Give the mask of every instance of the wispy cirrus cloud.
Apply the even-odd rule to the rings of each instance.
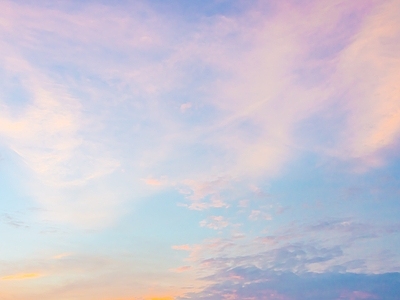
[[[45,219],[61,221],[85,227],[103,226],[113,221],[118,213],[118,206],[126,199],[128,186],[125,182],[136,181],[136,193],[140,194],[140,177],[145,174],[132,174],[132,170],[127,169],[123,156],[113,149],[118,141],[111,138],[112,133],[106,137],[103,129],[109,125],[110,119],[107,111],[116,107],[128,93],[137,97],[155,93],[155,87],[160,88],[161,84],[145,84],[144,74],[157,81],[149,72],[160,75],[163,67],[143,52],[160,47],[159,23],[154,20],[145,25],[137,18],[117,8],[92,3],[80,4],[78,10],[70,11],[65,7],[33,5],[5,1],[3,5],[1,18],[7,24],[0,33],[2,37],[3,81],[2,109],[0,115],[0,132],[3,142],[21,158],[21,169],[28,169],[28,176],[22,180],[29,193],[45,207]],[[138,54],[149,59],[147,64],[141,64],[141,60],[129,63],[135,68],[126,67],[126,61],[115,58],[123,53],[137,51],[129,59]],[[23,97],[15,99],[14,89],[23,90]],[[144,5],[138,4],[138,11],[151,11]],[[113,80],[120,81],[122,85],[127,84],[127,89],[118,86]],[[111,96],[110,89],[115,89],[120,96]],[[143,157],[133,164],[144,163]],[[108,93],[110,101],[104,101]],[[121,184],[115,189],[116,181]],[[136,28],[134,34],[129,28]],[[58,74],[60,68],[65,71]],[[104,54],[109,58],[104,61]],[[160,82],[167,83],[159,77]],[[121,166],[122,160],[126,166]]]
[[[57,211],[54,218],[78,224],[83,216],[75,216],[75,212],[98,208],[97,212],[85,223],[100,224],[110,210],[118,211],[118,204],[129,196],[129,183],[134,182],[138,196],[146,189],[141,179],[153,173],[156,178],[164,175],[172,187],[187,186],[185,193],[192,202],[191,209],[202,209],[229,205],[221,195],[228,190],[233,182],[257,183],[261,176],[276,176],[297,151],[315,151],[323,155],[361,163],[360,169],[384,160],[381,151],[396,143],[398,134],[396,83],[397,58],[396,3],[392,1],[382,4],[375,1],[348,3],[309,2],[302,7],[291,1],[266,7],[260,1],[253,10],[250,6],[242,14],[229,16],[215,15],[185,29],[177,23],[168,25],[164,17],[145,3],[135,3],[129,12],[116,7],[92,3],[80,4],[74,12],[64,8],[37,6],[5,1],[3,7],[2,51],[5,74],[14,74],[28,96],[17,108],[7,100],[12,94],[4,95],[0,123],[0,130],[6,144],[17,153],[38,179],[37,188],[33,193],[49,211]],[[327,130],[333,141],[304,143],[308,133],[299,129],[305,121],[345,102],[344,109],[334,109],[331,113],[337,119],[344,119],[338,132],[330,132],[323,117],[318,127]],[[199,96],[189,102],[181,98],[189,89],[196,90]],[[103,183],[109,180],[120,183],[119,192]],[[366,120],[375,119],[372,128],[365,130]],[[179,166],[180,173],[170,167],[172,161]],[[380,100],[360,101],[376,95]],[[93,186],[103,189],[98,194]],[[72,198],[85,199],[73,203]],[[343,33],[344,24],[350,29]],[[210,201],[201,201],[205,197],[210,197]],[[382,43],[382,37],[391,42]],[[201,69],[205,76],[198,76]],[[346,93],[351,85],[352,93]],[[126,128],[125,134],[118,128]]]

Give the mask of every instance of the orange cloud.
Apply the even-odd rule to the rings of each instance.
[[[36,278],[41,276],[41,274],[37,273],[23,273],[21,274],[17,274],[5,276],[0,279],[3,280],[18,280],[31,279]]]
[[[53,256],[53,259],[60,259],[71,256],[73,254],[69,253],[63,253]]]

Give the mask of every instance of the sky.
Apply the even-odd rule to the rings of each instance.
[[[5,300],[255,300],[317,300],[400,299],[400,17],[400,0],[246,0],[97,0],[1,0],[0,5],[0,299]]]

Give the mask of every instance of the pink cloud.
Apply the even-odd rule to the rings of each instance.
[[[177,250],[191,251],[192,249],[192,247],[186,244],[184,245],[176,245],[172,246],[172,249]]]
[[[339,146],[340,154],[346,157],[360,159],[368,166],[374,167],[382,164],[379,151],[391,146],[398,140],[400,132],[400,89],[398,85],[398,71],[400,67],[400,58],[396,49],[400,43],[399,21],[397,17],[400,9],[395,1],[388,1],[378,6],[365,20],[357,35],[350,45],[339,54],[335,82],[341,88],[348,88],[349,92],[346,98],[347,103],[342,103],[348,113],[347,125],[342,135],[342,142]]]
[[[184,113],[192,107],[192,104],[189,102],[182,104],[180,107],[181,112]]]
[[[157,179],[151,178],[146,178],[148,179],[144,179],[144,181],[147,185],[154,186],[159,186],[163,184],[162,181],[161,181]]]
[[[202,227],[206,227],[211,229],[218,230],[222,229],[226,227],[231,224],[222,216],[212,216],[207,219],[200,222],[200,226]]]
[[[240,200],[238,206],[238,207],[243,208],[244,208],[248,207],[249,203],[249,200],[247,199],[245,200]]]
[[[179,273],[185,272],[191,269],[191,266],[181,266],[183,267],[179,267],[171,270],[174,272]]]
[[[272,221],[272,216],[270,214],[263,212],[259,210],[252,210],[249,216],[249,219],[254,221],[257,220],[261,219],[270,221],[271,219]]]
[[[221,193],[229,189],[231,184],[230,180],[227,178],[218,178],[218,179],[211,181],[184,180],[182,187],[180,188],[180,192],[185,195],[187,199],[191,201],[191,204],[187,205],[188,208],[195,210],[203,210],[212,207],[228,207],[221,195]]]
[[[309,1],[302,6],[290,1],[272,5],[270,14],[266,15],[262,2],[237,16],[216,16],[201,24],[191,33],[177,38],[172,24],[145,5],[137,3],[134,9],[126,11],[109,6],[87,4],[72,12],[5,1],[2,5],[3,34],[18,37],[0,49],[10,74],[24,73],[27,79],[24,83],[35,95],[34,105],[30,106],[23,121],[15,119],[5,110],[0,113],[0,132],[33,170],[43,175],[40,181],[54,181],[55,174],[82,174],[67,182],[79,185],[113,174],[124,160],[131,168],[129,182],[140,180],[152,168],[161,168],[172,161],[177,165],[191,167],[170,177],[175,186],[184,186],[181,191],[191,202],[187,207],[198,210],[229,205],[221,191],[231,189],[236,182],[278,175],[296,152],[310,149],[296,130],[301,122],[335,105],[342,108],[331,113],[339,116],[345,112],[345,119],[333,145],[316,145],[312,150],[343,159],[356,159],[368,166],[380,166],[384,161],[379,152],[394,145],[398,138],[400,125],[397,76],[399,65],[397,52],[398,38],[396,1],[353,1],[334,5],[328,1]],[[120,152],[107,148],[106,143],[80,147],[87,136],[95,136],[101,132],[85,132],[88,124],[107,125],[96,117],[84,115],[84,111],[90,106],[70,96],[75,89],[96,99],[105,93],[115,106],[123,102],[123,95],[151,95],[154,102],[146,115],[164,130],[150,135],[161,148],[143,142],[144,146],[133,153],[134,145],[122,146]],[[165,108],[157,96],[181,86],[187,76],[192,79],[189,66],[194,59],[214,71],[227,75],[207,86],[208,95],[200,105],[210,105],[218,117],[196,128],[178,118]],[[73,64],[84,74],[98,77],[111,85],[111,89],[74,81],[64,85],[30,60],[24,51],[39,51],[51,63]],[[113,200],[123,198],[107,189],[106,205],[98,212],[98,221],[114,207]],[[191,154],[180,150],[190,148],[197,143],[209,150],[202,159],[192,160]],[[167,49],[162,60],[153,60],[146,56],[136,59],[137,51]],[[85,205],[75,207],[64,219],[73,221],[73,212],[90,207],[95,201],[91,200]],[[296,75],[300,69],[324,75],[306,79]],[[54,39],[48,40],[34,37],[50,30]],[[145,22],[136,11],[145,12],[153,22]],[[43,152],[34,147],[37,141],[48,146]],[[124,145],[110,135],[106,138],[111,144]],[[120,61],[108,55],[109,51],[127,59]],[[138,124],[128,124],[138,132],[144,129]],[[186,102],[180,108],[187,111],[191,102]],[[50,198],[61,198],[68,202],[62,195],[57,193]],[[97,108],[101,101],[88,102]],[[86,199],[96,199],[99,195],[94,193]],[[123,194],[129,193],[130,187],[125,187]],[[154,179],[146,184],[158,185]],[[59,185],[65,184],[67,180],[58,180]],[[347,19],[348,15],[356,16],[353,20]],[[100,49],[98,55],[90,49]],[[60,205],[59,212],[68,206]]]

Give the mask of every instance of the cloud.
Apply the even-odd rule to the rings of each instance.
[[[184,113],[192,107],[192,104],[189,102],[182,104],[180,107],[181,112]]]
[[[144,181],[147,185],[154,186],[158,186],[162,185],[162,182],[160,180],[152,178],[147,178],[149,179],[144,179]]]
[[[208,220],[203,220],[199,223],[201,227],[206,227],[211,229],[218,230],[222,229],[228,226],[229,224],[229,222],[222,216],[212,216],[207,219]]]
[[[9,90],[1,99],[0,132],[3,143],[20,156],[20,167],[30,174],[20,180],[27,190],[47,211],[45,218],[87,227],[106,226],[116,219],[127,199],[137,200],[152,192],[145,185],[157,182],[142,179],[153,173],[155,178],[168,178],[166,185],[176,188],[190,201],[188,208],[198,210],[227,207],[241,186],[257,187],[259,183],[281,174],[288,162],[305,153],[311,152],[356,164],[360,170],[384,163],[384,151],[397,143],[399,130],[396,72],[399,64],[396,1],[359,1],[348,3],[341,1],[310,1],[300,7],[294,0],[275,4],[259,2],[247,7],[239,14],[224,15],[216,14],[190,24],[182,17],[171,23],[168,13],[162,14],[142,2],[129,3],[130,10],[120,6],[81,2],[73,11],[57,5],[49,6],[3,1],[2,8],[1,52],[4,68],[1,79]],[[17,78],[17,87],[26,93],[26,99],[12,100],[11,78]],[[308,121],[320,131],[318,138],[303,128]],[[340,120],[333,128],[329,119]]]
[[[323,154],[371,166],[379,161],[381,156],[378,152],[394,144],[398,138],[397,113],[396,72],[399,59],[397,53],[398,43],[398,32],[395,19],[396,1],[390,1],[381,5],[375,0],[355,3],[310,1],[303,8],[291,1],[287,1],[283,4],[274,6],[272,12],[266,17],[251,10],[239,18],[222,17],[216,22],[214,34],[224,37],[228,33],[235,34],[236,39],[225,38],[219,43],[211,37],[209,43],[213,53],[213,63],[232,76],[217,83],[212,104],[221,111],[221,119],[210,128],[210,139],[225,151],[227,158],[234,163],[229,166],[229,174],[234,177],[253,176],[260,174],[274,175],[279,172],[296,151],[317,151]],[[306,132],[299,133],[300,124],[319,116],[318,127],[325,134],[331,134],[331,140],[319,140],[317,145],[307,144],[307,139],[313,138]],[[341,119],[345,122],[337,122],[339,128],[330,128],[328,110],[337,120]],[[378,120],[368,129],[372,117]],[[247,17],[252,15],[251,28]],[[246,42],[252,46],[245,49]],[[386,38],[387,43],[383,43],[381,38]],[[238,49],[233,52],[227,49]],[[309,22],[302,22],[306,18]]]
[[[96,195],[86,190],[85,195],[79,195],[81,187],[90,185],[115,171],[120,164],[104,152],[99,145],[83,138],[82,133],[83,124],[80,104],[62,87],[23,58],[10,51],[4,58],[12,61],[6,70],[10,76],[16,76],[21,78],[21,89],[25,90],[29,96],[28,102],[15,114],[11,105],[4,106],[0,114],[0,132],[2,139],[19,157],[22,165],[29,170],[29,177],[23,184],[30,189],[30,194],[49,210],[53,210],[60,216],[64,214],[60,219],[75,223],[84,223],[68,216],[68,212],[72,213],[69,206],[62,203],[69,200],[67,195],[74,192],[79,198],[88,196],[96,199]],[[14,101],[18,100],[5,98],[1,100]]]
[[[222,281],[218,274],[223,270],[252,266],[273,272],[281,273],[289,272],[297,274],[308,273],[348,272],[369,274],[376,273],[398,272],[400,266],[396,261],[397,254],[392,251],[383,252],[377,251],[361,256],[360,254],[367,245],[372,249],[377,245],[381,245],[389,236],[396,232],[397,224],[375,225],[368,223],[357,223],[350,219],[334,219],[308,224],[292,224],[270,232],[270,235],[259,235],[255,237],[248,233],[237,239],[234,234],[230,237],[205,240],[201,243],[193,245],[185,245],[184,249],[190,251],[186,261],[189,261],[193,271],[196,271],[199,277],[217,283]],[[209,223],[204,222],[204,226]]]
[[[251,239],[246,236],[240,239],[230,238],[205,240],[202,244],[198,244],[191,247],[191,251],[187,260],[191,262],[191,266],[204,278],[212,279],[215,274],[224,269],[250,265],[254,265],[260,268],[278,272],[311,272],[315,270],[322,272],[327,270],[333,266],[340,266],[346,270],[345,264],[351,260],[352,256],[345,252],[348,249],[343,248],[339,245],[330,245],[321,241],[312,240],[308,242],[302,241],[296,241],[296,238],[277,238],[272,241],[265,242],[262,238]],[[346,265],[349,270],[353,268],[357,269],[361,266],[354,263]],[[365,270],[365,266],[362,263],[361,267]]]
[[[182,185],[180,188],[180,192],[192,203],[186,206],[193,210],[203,210],[214,207],[220,208],[223,207],[228,207],[228,205],[224,200],[223,194],[231,190],[230,184],[232,184],[228,178],[220,178],[210,181],[184,180]]]
[[[310,150],[345,160],[359,160],[366,165],[379,165],[383,158],[379,153],[395,143],[399,131],[396,71],[399,63],[397,54],[398,37],[395,0],[379,5],[375,1],[353,4],[310,1],[303,8],[291,1],[266,8],[262,2],[235,15],[215,15],[186,27],[184,18],[169,24],[164,17],[144,3],[132,3],[132,9],[92,3],[80,4],[73,12],[57,6],[48,7],[4,1],[1,50],[4,72],[2,79],[11,91],[11,77],[17,78],[17,87],[28,95],[16,104],[11,92],[2,97],[0,119],[0,134],[5,144],[19,155],[23,166],[31,172],[30,178],[21,179],[35,199],[48,210],[46,218],[87,226],[104,226],[117,218],[120,204],[132,197],[132,183],[137,197],[152,192],[143,187],[141,179],[152,173],[156,178],[168,176],[168,184],[180,190],[191,202],[187,207],[198,210],[217,207],[226,207],[236,185],[251,185],[278,175],[295,154]],[[336,118],[344,118],[340,129],[333,134],[334,143],[307,143],[307,133],[300,130],[301,124],[319,115],[319,127],[330,132],[323,114],[332,107],[340,107],[345,100],[345,107],[332,112]],[[190,119],[176,112],[187,110],[195,106]],[[183,95],[194,95],[189,102]],[[89,210],[92,218],[84,218]]]
[[[263,268],[283,272],[291,271],[298,272],[305,272],[314,264],[321,264],[335,259],[343,255],[343,251],[338,245],[330,248],[317,247],[313,245],[295,244],[290,244],[273,249],[253,254],[234,256],[219,256],[202,260],[201,264],[211,270],[217,270],[225,268],[229,266],[236,266],[245,265],[253,263]]]
[[[173,248],[171,249],[180,250],[189,251],[193,248],[191,246],[187,245],[176,245],[171,247]]]
[[[144,174],[132,176],[132,171],[124,175],[120,173],[121,155],[115,155],[115,143],[103,129],[110,125],[102,113],[108,109],[99,95],[111,93],[96,81],[87,80],[92,76],[106,81],[115,76],[129,80],[130,75],[120,62],[107,59],[102,63],[105,53],[112,43],[116,54],[135,49],[149,49],[159,42],[149,28],[127,25],[137,29],[135,39],[124,35],[133,33],[124,29],[126,25],[119,16],[124,15],[126,21],[137,22],[117,8],[93,4],[77,5],[77,11],[69,11],[58,5],[48,7],[4,1],[1,18],[6,25],[0,30],[3,68],[1,74],[3,84],[0,102],[0,134],[2,142],[19,156],[20,162],[15,162],[26,176],[19,176],[26,193],[40,203],[45,211],[42,218],[58,222],[64,222],[83,227],[103,227],[114,221],[120,206],[127,198],[129,188],[125,182],[134,181],[140,187],[139,178]],[[142,92],[154,89],[142,82]],[[23,97],[15,97],[14,89],[20,91]],[[66,71],[58,73],[58,67]],[[137,196],[142,193],[136,187]],[[73,76],[79,72],[79,78]],[[101,49],[98,53],[93,49]]]
[[[20,280],[33,279],[41,276],[41,274],[37,273],[21,273],[23,274],[18,274],[8,275],[1,277],[1,280]]]
[[[3,261],[0,266],[0,295],[9,295],[10,299],[55,299],[69,299],[73,298],[82,299],[93,297],[104,300],[113,299],[144,299],[151,295],[168,296],[173,297],[182,293],[181,285],[192,285],[193,281],[188,273],[171,272],[170,268],[174,265],[170,263],[154,262],[150,266],[140,258],[136,258],[122,251],[116,256],[89,252],[83,253],[76,253],[60,258],[46,256],[35,255],[19,260]],[[26,270],[35,270],[35,272]]]
[[[71,253],[63,253],[53,256],[53,259],[58,259],[56,260],[60,259],[64,259],[71,256],[72,255],[74,254]]]
[[[187,295],[177,299],[206,299],[210,300],[219,299],[283,299],[292,300],[343,299],[395,299],[400,291],[399,285],[400,273],[370,274],[338,273],[314,273],[294,274],[289,272],[285,273],[279,273],[268,271],[264,271],[254,267],[246,267],[244,268],[235,268],[224,271],[220,273],[220,283],[208,287],[201,292]]]
[[[299,211],[300,221],[285,225],[287,220],[298,213],[295,209],[271,222],[246,222],[242,227],[245,234],[229,234],[238,202],[245,220],[271,220],[272,216],[253,203],[254,197],[264,203],[268,194],[261,189],[272,179],[292,172],[289,162],[306,157],[333,159],[362,172],[384,165],[390,151],[398,145],[400,128],[398,79],[399,61],[399,9],[397,0],[335,1],[253,1],[242,11],[230,14],[212,14],[193,20],[191,16],[173,17],[174,12],[157,10],[141,0],[123,4],[74,1],[74,5],[18,2],[5,0],[0,5],[0,143],[15,153],[13,165],[19,169],[20,190],[42,206],[38,213],[42,219],[93,229],[109,226],[134,206],[128,202],[145,201],[161,187],[176,189],[186,201],[185,207],[203,212],[199,226],[222,231],[224,238],[206,240],[193,245],[174,245],[171,249],[187,251],[187,262],[164,266],[168,259],[148,271],[147,260],[133,261],[88,254],[60,254],[48,260],[0,264],[2,277],[31,276],[30,270],[38,270],[38,274],[52,274],[36,279],[44,284],[34,288],[23,280],[14,300],[29,294],[30,299],[76,298],[84,294],[95,298],[130,297],[133,291],[157,290],[146,295],[176,295],[177,285],[198,286],[187,274],[196,274],[208,282],[205,291],[187,296],[196,299],[294,299],[330,299],[393,298],[390,289],[385,291],[378,281],[384,279],[392,285],[398,283],[397,274],[366,275],[373,272],[384,273],[399,269],[397,252],[378,252],[389,243],[386,239],[399,230],[399,224],[379,225],[350,218],[324,219],[319,222],[306,222]],[[4,214],[1,221],[16,228],[26,226],[18,218]],[[265,226],[263,235],[257,231],[260,224]]]
[[[0,221],[8,225],[18,229],[19,228],[29,228],[29,225],[19,220],[13,216],[7,213],[3,213],[5,214],[0,215]]]
[[[362,169],[380,166],[385,159],[384,150],[394,146],[398,139],[396,117],[396,95],[395,72],[398,61],[396,21],[391,6],[396,6],[395,1],[389,1],[384,5],[375,1],[347,3],[340,1],[309,1],[305,6],[299,6],[292,0],[279,5],[268,6],[268,14],[260,13],[266,9],[260,2],[256,9],[250,9],[239,16],[222,16],[211,18],[192,45],[200,60],[224,75],[213,85],[206,103],[211,106],[216,117],[203,128],[195,127],[197,145],[206,145],[204,152],[208,154],[203,161],[201,156],[198,161],[210,166],[206,171],[195,166],[196,174],[192,175],[193,181],[200,182],[206,177],[210,183],[222,177],[235,182],[264,179],[279,175],[290,160],[305,153],[312,152],[325,157],[334,158]],[[366,126],[375,127],[375,122],[369,123],[372,115],[393,125],[390,130],[377,130],[388,137],[385,142],[364,147],[375,135]],[[199,209],[213,207],[202,202],[188,207]],[[374,92],[380,89],[393,91],[392,95]],[[206,41],[207,49],[195,42]],[[222,185],[215,188],[223,192],[227,187]],[[389,42],[383,43],[381,37],[386,37]],[[374,78],[388,78],[379,81]],[[365,57],[371,54],[371,59]]]
[[[268,221],[272,220],[272,216],[271,215],[266,213],[259,210],[252,210],[249,216],[249,219],[255,221],[260,219],[264,220],[268,220]]]
[[[400,131],[400,112],[399,97],[400,91],[397,83],[397,71],[400,66],[400,58],[397,54],[400,43],[400,32],[398,25],[399,21],[395,16],[400,12],[396,1],[388,1],[378,6],[366,19],[352,43],[339,54],[335,81],[344,87],[351,87],[346,98],[350,100],[345,106],[348,112],[347,129],[343,132],[342,143],[339,149],[350,158],[359,158],[363,159],[372,166],[381,164],[379,151],[393,145],[398,139]]]
[[[183,266],[179,267],[171,270],[174,272],[179,272],[177,273],[185,272],[191,269],[191,266]]]

